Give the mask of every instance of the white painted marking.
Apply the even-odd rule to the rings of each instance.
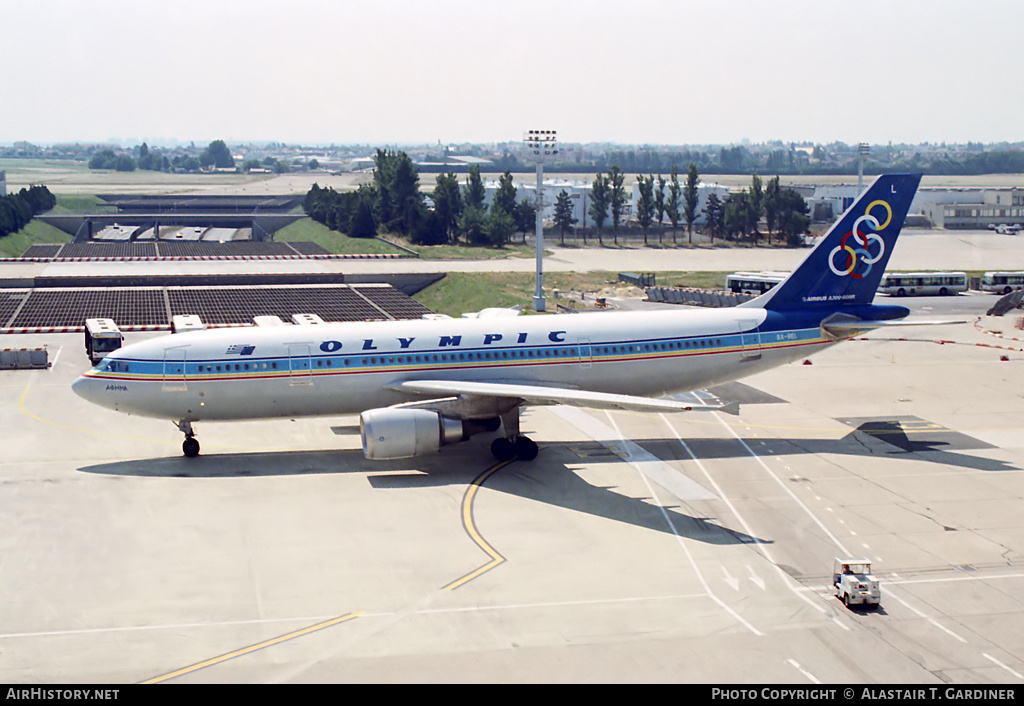
[[[579,408],[560,405],[553,407],[553,412],[604,446],[614,451],[624,450],[626,454],[624,460],[639,471],[677,498],[682,501],[707,500],[718,499],[715,494],[689,478],[678,469],[650,453],[634,442],[624,438],[617,428],[613,429],[597,420]]]
[[[722,569],[724,575],[724,579],[735,591],[739,591],[739,580],[731,575],[723,564]]]
[[[748,575],[749,579],[762,590],[765,590],[766,586],[765,581],[753,570],[754,569],[747,564]]]
[[[106,633],[170,630],[180,630],[188,628],[228,627],[232,626],[269,625],[292,622],[305,623],[318,623],[338,616],[328,615],[320,615],[226,621],[198,622],[139,626],[128,626],[28,632],[0,634],[0,639],[80,635]],[[701,599],[706,599],[706,594],[675,594],[575,601],[546,602],[426,609],[419,609],[411,611],[365,613],[362,617],[377,618],[409,613],[414,614],[459,613],[596,605]]]
[[[968,641],[951,630],[941,625],[934,619],[929,617],[919,610],[897,596],[890,591],[886,591],[886,595],[896,600],[916,614],[920,617],[927,620],[942,631],[953,637],[965,645]]]
[[[1024,574],[1007,574],[1007,575],[975,576],[954,577],[926,579],[911,579],[889,580],[886,582],[891,585],[906,585],[924,583],[938,583],[949,582],[972,581],[984,581],[1000,579],[1017,579],[1024,578]],[[898,574],[894,573],[890,575],[894,579],[899,579]]]
[[[1024,679],[1024,675],[1022,675],[988,654],[986,653],[982,653],[984,657],[988,659],[998,666],[1002,668],[1011,674],[1019,679]]]
[[[687,545],[682,538],[664,507],[659,504],[658,508],[666,522],[676,538],[678,544],[683,551],[708,597],[720,607],[757,636],[764,636],[762,633],[714,594],[702,573]],[[649,483],[647,476],[641,473],[642,477],[653,497],[654,493]],[[606,413],[612,425],[616,425],[610,413]],[[621,435],[616,426],[615,432],[621,439]]]
[[[821,682],[809,672],[802,667],[794,660],[791,658],[786,661],[798,670],[811,681],[816,684],[821,684]]]
[[[836,545],[844,555],[849,557],[850,553],[841,542],[792,491],[767,465],[736,432],[717,412],[711,412],[714,416],[757,462],[772,479],[790,496]],[[834,512],[831,508],[827,508],[829,512]]]
[[[797,596],[801,598],[809,605],[828,617],[829,615],[825,608],[816,603],[802,593],[799,586],[783,571],[772,557],[768,547],[758,539],[749,525],[704,466],[697,458],[676,429],[663,414],[658,413],[665,424],[673,433],[683,448],[704,474],[710,484],[742,525],[747,535],[751,537],[766,558],[771,564],[786,586]],[[850,627],[838,621],[833,622],[845,630],[850,631]]]

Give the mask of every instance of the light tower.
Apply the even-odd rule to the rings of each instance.
[[[868,143],[859,143],[858,148],[858,196],[863,192],[863,165],[864,155],[869,154],[869,147]]]
[[[543,165],[545,161],[554,159],[558,153],[557,147],[556,130],[529,130],[526,135],[524,141],[526,148],[526,160],[535,162],[537,182],[536,191],[536,279],[535,292],[533,300],[534,310],[540,312],[545,311],[545,302],[542,289],[542,281],[543,269],[542,263],[543,253],[543,234],[542,230],[543,210]]]

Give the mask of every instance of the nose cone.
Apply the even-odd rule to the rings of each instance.
[[[71,385],[73,391],[80,397],[89,401],[91,401],[88,391],[90,381],[84,376],[80,376]]]
[[[106,406],[102,404],[100,395],[103,385],[103,381],[83,375],[73,382],[71,386],[73,391],[80,397],[91,403]]]

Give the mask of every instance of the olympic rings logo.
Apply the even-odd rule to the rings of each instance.
[[[861,279],[869,273],[873,264],[881,258],[885,251],[885,244],[877,232],[886,228],[892,220],[892,209],[886,201],[876,200],[869,204],[864,214],[856,220],[852,230],[844,235],[839,245],[830,252],[828,263],[831,270],[836,276],[850,276],[856,279]],[[871,212],[877,207],[884,209],[887,215],[882,223]],[[874,232],[866,233],[861,230],[862,224],[866,226],[865,230],[869,229]],[[872,253],[872,242],[877,243],[876,252]]]

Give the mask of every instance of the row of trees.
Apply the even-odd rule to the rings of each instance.
[[[765,189],[760,178],[754,174],[750,188],[737,193],[731,193],[723,200],[713,193],[709,195],[704,209],[707,227],[713,244],[715,236],[736,237],[747,235],[756,243],[761,239],[758,225],[764,216],[768,232],[768,242],[770,246],[773,231],[789,245],[795,247],[801,245],[802,236],[810,225],[809,208],[805,200],[796,190],[780,185],[778,175],[770,180]]]
[[[157,151],[152,151],[144,141],[140,147],[137,161],[132,155],[125,152],[116,152],[108,147],[94,152],[88,163],[89,169],[107,169],[125,172],[133,171],[137,169],[167,172],[172,170],[195,171],[203,167],[230,168],[235,166],[235,161],[224,140],[215,140],[208,145],[198,157],[179,155],[171,159]]]
[[[651,148],[616,150],[573,161],[558,162],[549,166],[552,172],[573,173],[606,171],[616,164],[626,173],[667,173],[674,167],[682,171],[692,162],[704,174],[758,174],[765,178],[769,174],[848,175],[856,172],[856,147],[844,145],[819,145],[796,148],[790,145],[779,144],[776,148],[750,148],[740,145],[705,149],[659,149]],[[889,149],[877,147],[864,159],[864,173],[868,175],[897,171],[920,172],[937,175],[967,175],[1024,172],[1024,150],[999,148],[985,150],[979,145],[974,145],[977,153],[953,152],[934,150],[913,151],[908,145]]]
[[[254,158],[244,160],[241,168],[243,172],[249,172],[255,169],[268,169],[276,174],[282,174],[289,173],[291,169],[287,162],[282,161],[272,156],[267,156],[262,161]],[[316,169],[318,165],[318,161],[314,159],[310,161],[309,169]]]
[[[712,244],[715,237],[734,237],[749,235],[755,243],[760,239],[759,222],[765,217],[770,245],[773,232],[786,239],[787,244],[797,246],[810,223],[807,204],[797,191],[780,185],[779,176],[774,177],[765,189],[759,176],[753,175],[751,188],[727,196],[724,200],[714,193],[710,194],[703,211]],[[638,196],[635,216],[644,236],[644,244],[648,244],[648,233],[654,222],[658,223],[659,243],[663,242],[664,221],[667,217],[672,227],[673,244],[677,243],[676,236],[681,223],[686,222],[688,244],[692,244],[693,225],[698,215],[700,177],[696,165],[690,163],[684,183],[680,183],[678,170],[674,167],[668,180],[661,175],[637,175]],[[615,243],[626,200],[623,173],[616,165],[605,174],[597,174],[591,188],[588,213],[594,224],[599,243],[603,245],[602,228],[610,215]],[[556,202],[554,220],[562,235],[576,223],[568,194],[562,190]]]
[[[698,200],[698,173],[695,165],[690,163],[685,185],[680,185],[678,169],[673,167],[668,182],[660,174],[657,179],[657,191],[654,187],[655,180],[653,175],[637,176],[639,196],[636,216],[644,234],[644,243],[648,244],[648,230],[656,218],[659,225],[659,242],[661,242],[662,225],[667,215],[673,227],[673,242],[676,243],[676,234],[681,218],[685,218],[689,235],[692,241],[692,226],[695,220]],[[613,165],[606,174],[597,174],[591,188],[588,212],[594,222],[599,243],[603,245],[602,228],[609,215],[611,216],[613,237],[615,244],[626,201],[623,172],[617,165]]]
[[[37,214],[52,209],[56,204],[56,199],[46,186],[35,185],[28,188],[22,188],[18,193],[6,195],[0,199],[0,237],[20,231]]]
[[[695,164],[689,163],[685,184],[680,185],[678,169],[673,166],[668,182],[662,175],[658,174],[656,190],[654,175],[637,176],[639,199],[638,197],[636,218],[643,232],[645,245],[648,244],[648,231],[656,219],[659,226],[659,244],[662,240],[664,220],[667,216],[672,226],[673,243],[676,244],[676,234],[681,221],[685,221],[688,235],[688,242],[692,244],[692,229],[697,216],[699,175]]]
[[[536,223],[536,209],[529,200],[519,200],[510,170],[502,174],[489,208],[485,204],[485,189],[478,166],[471,167],[463,186],[453,172],[438,174],[428,201],[420,191],[418,170],[406,153],[377,149],[372,183],[344,193],[314,184],[304,199],[305,213],[327,227],[355,237],[372,237],[381,232],[397,233],[418,244],[430,245],[462,242],[499,247],[509,242],[516,231],[527,233]],[[764,189],[760,177],[754,175],[751,187],[722,199],[711,193],[704,209],[710,238],[750,235],[756,243],[760,237],[758,226],[762,217],[766,218],[769,245],[774,231],[796,246],[809,224],[807,204],[795,190],[780,186],[778,175]],[[637,175],[639,197],[635,215],[647,245],[649,228],[657,221],[661,243],[666,219],[671,223],[674,245],[682,222],[686,225],[688,242],[692,244],[693,226],[698,216],[700,176],[696,164],[690,163],[683,181],[674,166],[669,178]],[[604,242],[603,228],[609,217],[616,245],[628,201],[623,171],[615,164],[605,173],[597,173],[591,186],[587,211],[601,246]],[[562,238],[577,222],[569,193],[561,191],[556,200],[553,218]]]
[[[503,173],[490,208],[485,207],[485,188],[478,166],[471,167],[464,186],[460,185],[456,175],[450,172],[436,175],[434,190],[429,194],[432,209],[420,191],[418,170],[406,153],[378,149],[374,157],[375,165],[372,184],[360,186],[355,192],[339,192],[313,184],[304,201],[304,209],[310,217],[332,229],[354,237],[372,237],[379,232],[397,233],[418,244],[429,245],[464,242],[475,245],[502,246],[510,241],[515,232],[528,230],[535,224],[536,210],[528,202],[518,201],[511,171]]]
[[[107,169],[125,172],[134,171],[138,166],[135,160],[129,155],[125,153],[115,153],[113,149],[105,148],[93,154],[88,163],[89,169]]]

